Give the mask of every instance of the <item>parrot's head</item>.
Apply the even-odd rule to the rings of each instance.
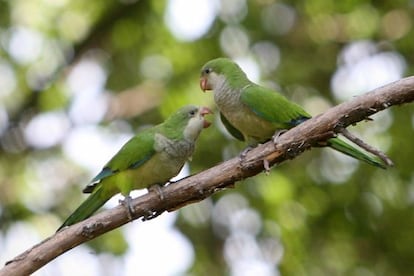
[[[218,58],[209,61],[203,66],[201,70],[200,83],[200,87],[204,92],[210,90],[215,90],[220,87],[230,79],[236,79],[240,77],[245,78],[246,76],[244,72],[241,69],[235,62],[230,59],[226,58]]]
[[[168,119],[166,123],[177,130],[178,133],[181,130],[184,137],[187,140],[195,141],[198,137],[203,128],[209,127],[212,124],[204,118],[205,115],[214,113],[207,107],[200,107],[192,105],[188,105],[181,108]]]

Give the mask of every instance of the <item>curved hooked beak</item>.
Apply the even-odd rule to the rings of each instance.
[[[204,92],[208,90],[211,90],[211,88],[208,82],[208,79],[206,77],[202,76],[200,78],[200,87],[203,91]]]
[[[199,114],[204,118],[205,115],[209,114],[213,114],[213,112],[207,107],[201,107],[199,111]],[[203,128],[206,128],[210,126],[211,124],[212,123],[204,119],[203,122]]]

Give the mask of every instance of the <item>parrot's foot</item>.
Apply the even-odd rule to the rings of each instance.
[[[240,157],[241,161],[246,157],[248,152],[252,150],[254,147],[254,146],[249,145],[240,153]]]
[[[151,192],[156,193],[156,194],[162,202],[165,199],[164,194],[159,184],[154,184],[148,187],[148,192],[151,193]],[[163,213],[163,211],[156,211],[150,210],[146,209],[148,210],[144,210],[144,214],[142,220],[143,221],[151,220],[152,219],[157,217]]]
[[[268,160],[267,159],[263,159],[263,166],[265,170],[265,174],[268,175],[269,175],[270,169],[270,165]]]
[[[287,132],[289,130],[285,129],[280,130],[276,131],[274,135],[272,137],[273,144],[276,145],[281,135]]]
[[[134,211],[132,207],[131,202],[132,198],[128,195],[129,196],[124,196],[126,197],[122,200],[119,200],[119,203],[123,205],[126,208],[128,217],[131,222],[133,219]]]
[[[240,153],[239,158],[239,164],[242,169],[244,166],[244,162],[248,152],[254,148],[255,147],[250,145],[248,146]]]
[[[161,201],[165,198],[162,190],[160,185],[158,184],[154,184],[149,187],[148,186],[148,191],[151,192],[155,192],[157,194]]]

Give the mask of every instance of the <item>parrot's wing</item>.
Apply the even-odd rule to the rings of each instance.
[[[220,117],[223,124],[227,130],[232,136],[241,141],[244,141],[245,139],[245,138],[242,133],[229,122],[225,116],[221,113],[220,112]]]
[[[258,116],[267,121],[277,124],[279,128],[287,129],[297,125],[310,118],[311,117],[303,108],[287,99],[282,95],[270,89],[254,84],[244,88],[241,94],[241,102],[245,105]]]
[[[83,191],[85,193],[91,193],[98,182],[105,178],[113,175],[121,171],[129,169],[135,169],[141,166],[147,161],[153,157],[156,152],[154,148],[154,132],[149,129],[148,131],[144,131],[130,139],[119,151],[104,167],[100,173],[94,177],[89,185],[87,185]]]

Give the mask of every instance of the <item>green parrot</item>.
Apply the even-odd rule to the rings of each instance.
[[[114,195],[120,192],[125,198],[124,203],[129,203],[130,198],[129,194],[131,190],[138,189],[149,188],[158,185],[162,185],[178,174],[185,163],[191,156],[194,150],[195,142],[203,128],[206,128],[211,124],[203,118],[207,114],[212,114],[211,110],[206,107],[198,107],[191,105],[182,107],[162,123],[139,133],[128,141],[119,151],[103,168],[99,174],[92,179],[91,183],[84,188],[83,193],[90,193],[89,197],[70,215],[58,230],[66,226],[72,225],[89,217]]]
[[[275,133],[297,126],[312,117],[302,107],[290,101],[279,93],[268,88],[256,84],[250,81],[246,75],[236,63],[229,59],[225,58],[217,58],[208,62],[202,67],[200,81],[200,86],[203,91],[210,90],[214,90],[214,100],[220,112],[221,119],[227,130],[237,139],[248,142],[249,146],[271,139]],[[386,167],[380,160],[374,156],[369,155],[354,147],[339,138],[335,137],[327,140],[327,146],[359,160],[364,161],[370,164],[382,168]]]

